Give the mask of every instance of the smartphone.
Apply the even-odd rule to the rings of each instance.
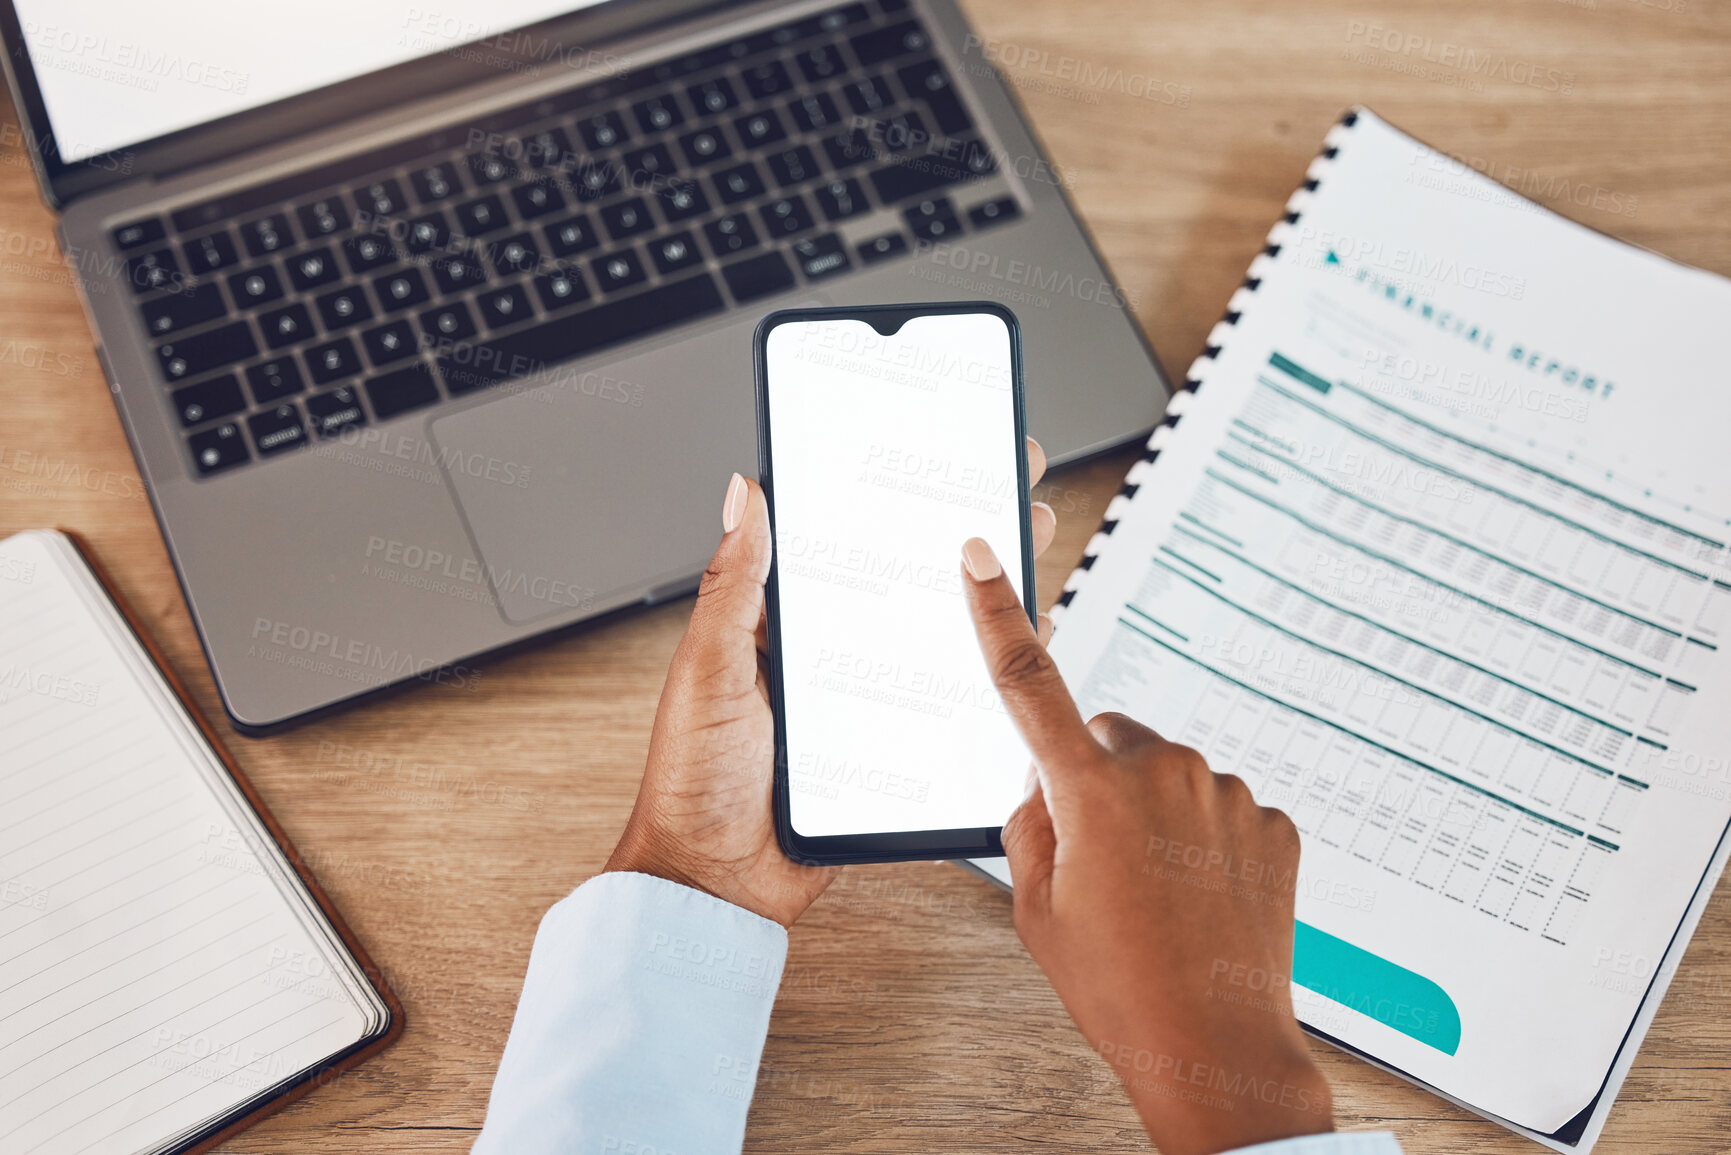
[[[774,535],[774,558],[766,585],[767,679],[776,721],[775,809],[779,841],[790,858],[809,863],[851,863],[1000,855],[1002,826],[1024,796],[1029,754],[987,671],[964,598],[961,546],[976,535],[992,545],[1032,620],[1035,612],[1019,325],[1010,310],[987,302],[783,310],[764,318],[755,337],[760,474]]]

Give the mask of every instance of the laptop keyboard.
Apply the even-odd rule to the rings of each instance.
[[[998,167],[905,0],[880,0],[874,7],[852,4],[375,152],[113,230],[197,474],[211,475],[502,382],[529,389],[558,382],[557,363],[910,252],[913,246],[1015,218],[1016,201],[966,190]],[[873,212],[887,227],[850,245],[840,229]]]

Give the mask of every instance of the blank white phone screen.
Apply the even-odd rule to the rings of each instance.
[[[888,337],[861,321],[828,319],[780,324],[768,334],[765,357],[776,539],[782,678],[791,824],[806,837],[1001,826],[1023,797],[1029,755],[989,677],[963,597],[960,546],[975,535],[990,543],[1020,595],[1022,591],[1020,505],[1010,332],[1004,320],[988,313],[915,316]]]

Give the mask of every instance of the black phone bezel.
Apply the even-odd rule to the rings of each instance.
[[[794,830],[791,822],[779,613],[778,559],[773,554],[765,588],[768,650],[766,674],[775,726],[774,813],[778,843],[789,858],[809,865],[834,865],[1002,855],[1001,826],[807,837]],[[1029,484],[1025,446],[1026,430],[1020,324],[1012,310],[992,302],[966,301],[863,306],[796,308],[776,311],[764,317],[754,333],[753,346],[760,484],[766,496],[773,541],[776,522],[770,428],[766,349],[769,333],[779,325],[803,321],[858,320],[875,328],[895,322],[892,332],[916,316],[988,313],[1003,321],[1009,333],[1011,358],[1011,399],[1015,432],[1024,603],[1031,622],[1037,619],[1034,559],[1032,547]]]

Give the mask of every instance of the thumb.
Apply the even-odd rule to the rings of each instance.
[[[1020,911],[1039,911],[1047,908],[1055,860],[1057,837],[1046,803],[1043,789],[1036,777],[1034,789],[1006,822],[1002,831],[1002,842],[1009,863],[1016,907]]]
[[[766,499],[758,485],[735,473],[729,483],[722,509],[723,537],[702,577],[685,644],[713,654],[721,668],[738,666],[755,681],[756,632],[764,606],[764,586],[773,553]],[[736,663],[730,659],[736,657],[751,659]]]

